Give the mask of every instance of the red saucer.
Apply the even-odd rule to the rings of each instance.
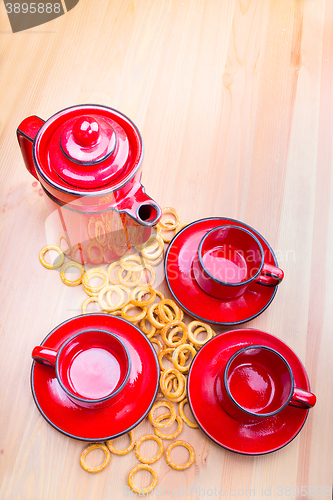
[[[196,319],[213,324],[231,326],[249,321],[263,312],[272,301],[277,291],[277,287],[270,287],[252,283],[241,297],[227,301],[213,297],[202,290],[196,281],[193,274],[192,265],[202,237],[210,230],[221,225],[237,225],[250,231],[258,238],[263,248],[266,263],[278,266],[276,258],[268,243],[257,231],[243,223],[236,220],[225,218],[210,218],[196,221],[182,229],[173,239],[168,248],[165,258],[165,274],[168,287],[173,297],[184,311]]]
[[[150,342],[140,330],[122,318],[109,315],[96,313],[78,316],[67,321],[58,326],[45,338],[41,344],[52,348],[58,348],[68,337],[88,328],[101,328],[112,331],[122,339],[128,349],[131,360],[131,369],[128,381],[125,388],[117,401],[104,408],[91,410],[75,405],[61,388],[57,380],[54,368],[33,362],[31,374],[31,384],[33,396],[36,404],[43,417],[57,430],[70,437],[85,441],[104,441],[122,435],[136,426],[145,418],[156,398],[159,381],[159,367],[156,353]]]
[[[238,421],[225,412],[220,403],[222,397],[220,392],[221,374],[229,358],[238,350],[249,345],[264,345],[275,349],[281,353],[289,363],[293,372],[296,386],[305,390],[310,390],[309,383],[305,369],[296,354],[281,340],[267,333],[253,329],[238,329],[221,334],[215,337],[202,347],[192,362],[188,377],[188,400],[194,416],[198,424],[208,437],[224,448],[237,453],[249,455],[260,455],[276,451],[291,442],[302,429],[308,414],[308,410],[288,406],[277,415],[265,419],[257,423],[248,424]]]

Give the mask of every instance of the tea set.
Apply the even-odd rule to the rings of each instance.
[[[55,222],[57,234],[64,236],[76,250],[70,257],[84,264],[112,263],[133,247],[147,241],[161,216],[161,208],[146,193],[140,181],[143,146],[139,131],[129,119],[116,110],[98,105],[79,105],[62,110],[46,121],[34,116],[26,118],[18,127],[17,134],[24,161],[28,170],[41,184],[47,206]],[[72,318],[57,326],[32,352],[31,388],[38,410],[52,426],[66,435],[84,441],[104,441],[122,435],[137,426],[148,414],[157,396],[160,371],[156,353],[149,339],[134,325],[122,318],[102,313],[91,313]],[[187,384],[188,400],[193,414],[201,430],[217,444],[231,451],[248,455],[259,455],[275,451],[288,444],[299,433],[317,399],[311,392],[305,368],[293,350],[275,336],[255,329],[236,329],[217,335],[200,348],[190,367]],[[242,324],[258,316],[271,304],[284,275],[270,246],[263,236],[247,224],[230,218],[212,217],[192,222],[177,233],[168,246],[164,264],[166,282],[173,298],[188,315],[206,323],[225,327]]]

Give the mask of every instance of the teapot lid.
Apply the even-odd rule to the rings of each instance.
[[[79,194],[88,190],[94,190],[121,184],[130,179],[140,165],[142,156],[142,142],[139,132],[131,121],[119,112],[107,107],[95,105],[80,105],[63,110],[52,117],[44,124],[36,137],[34,149],[34,154],[36,166],[42,176],[48,182],[59,189],[74,193],[73,189]]]

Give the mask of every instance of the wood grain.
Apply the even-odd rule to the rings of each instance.
[[[0,498],[6,500],[68,500],[118,499],[127,496],[127,473],[137,462],[133,452],[125,457],[112,456],[109,468],[95,475],[84,472],[78,462],[84,444],[63,436],[46,423],[34,405],[30,389],[31,351],[56,324],[79,313],[84,292],[63,286],[57,272],[46,271],[38,262],[39,249],[46,244],[46,208],[39,188],[24,167],[15,134],[19,122],[33,113],[45,119],[62,108],[81,103],[107,104],[129,116],[141,131],[145,146],[143,181],[147,191],[161,206],[175,206],[185,222],[211,216],[234,217],[256,228],[270,243],[286,276],[270,308],[245,326],[270,332],[290,344],[304,364],[318,401],[297,439],[278,452],[258,458],[232,454],[211,442],[200,430],[185,428],[181,437],[192,443],[196,451],[196,463],[183,473],[171,470],[162,459],[155,464],[159,477],[160,496],[171,498],[188,495],[195,500],[220,496],[242,498],[331,498],[333,433],[331,419],[333,408],[333,344],[331,339],[333,283],[333,194],[332,171],[333,147],[333,6],[331,0],[190,0],[81,0],[73,10],[49,23],[20,33],[12,34],[3,1],[0,5],[0,148],[1,152],[0,219],[0,343],[1,361],[0,398]],[[152,430],[146,420],[135,430],[137,437]],[[152,454],[155,448],[147,443],[145,451]],[[161,289],[167,289],[160,274]],[[97,451],[90,461],[100,459]]]

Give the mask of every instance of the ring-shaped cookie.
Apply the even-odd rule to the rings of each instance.
[[[120,268],[117,273],[117,278],[120,283],[125,286],[132,287],[138,286],[140,283],[142,279],[143,275],[143,271],[133,271]],[[124,271],[126,273],[124,277],[123,275]]]
[[[87,251],[88,257],[92,263],[98,265],[103,263],[104,259],[104,252],[102,247],[100,243],[96,240],[91,240],[87,248]],[[94,248],[98,250],[98,252],[96,256],[91,255]]]
[[[164,242],[162,238],[159,234],[157,234],[154,239],[149,245],[142,249],[141,250],[142,258],[150,260],[154,260],[158,259],[162,254],[163,256],[164,248]]]
[[[187,394],[186,386],[184,386],[183,391],[180,395],[181,396],[176,397],[170,396],[165,396],[170,402],[175,403],[180,402],[186,398]]]
[[[145,266],[145,271],[148,271],[150,274],[150,280],[146,283],[142,283],[150,287],[152,286],[155,281],[156,277],[156,274],[154,269],[151,265],[147,264]]]
[[[137,272],[142,271],[145,269],[145,265],[143,259],[139,255],[133,254],[129,254],[124,256],[120,259],[120,264],[123,269]]]
[[[81,308],[82,314],[86,314],[88,313],[87,308],[90,303],[98,303],[98,299],[97,296],[90,296],[83,302]]]
[[[153,406],[148,415],[149,420],[153,426],[154,427],[160,427],[158,428],[169,427],[175,421],[176,417],[176,411],[174,406],[171,402],[165,401],[158,401],[160,402],[155,402]],[[160,407],[165,407],[169,409],[170,411],[169,419],[165,422],[156,422],[156,418],[155,420],[154,415],[155,410]]]
[[[166,450],[165,454],[166,460],[170,467],[171,467],[176,470],[184,470],[188,468],[194,463],[195,457],[195,453],[194,449],[188,442],[181,440],[176,440],[169,444],[169,445]],[[179,464],[181,465],[176,464],[171,460],[170,455],[171,450],[177,446],[182,446],[186,448],[189,452],[190,453],[190,457],[188,461],[184,464]]]
[[[147,337],[152,341],[152,337],[154,336],[156,332],[156,328],[151,324],[147,317],[145,317],[140,320],[140,328]],[[150,325],[150,330],[147,329],[146,324],[146,320]],[[156,338],[155,340],[157,340]],[[161,344],[162,346],[162,343]],[[162,347],[163,349],[163,346]]]
[[[127,304],[121,308],[122,313],[122,317],[128,321],[135,323],[141,320],[146,317],[147,312],[147,308],[145,307],[139,306],[135,306],[131,303]],[[138,307],[142,309],[141,313],[135,315],[131,315],[127,314],[127,310],[136,307]]]
[[[150,342],[157,345],[159,349],[157,354],[159,354],[163,349],[163,345],[160,339],[156,338],[150,338]],[[140,324],[141,326],[141,321]]]
[[[110,284],[115,284],[113,285],[119,284],[118,275],[116,280],[111,275],[114,268],[119,267],[121,270],[120,262],[118,261],[114,261],[116,262],[112,262],[107,268],[107,270],[108,280]]]
[[[203,345],[209,340],[213,337],[213,333],[214,333],[212,329],[208,324],[198,321],[193,321],[188,324],[188,338],[193,344],[197,346],[201,346]],[[203,331],[207,331],[207,335],[205,339],[201,340],[197,340],[197,334]],[[197,330],[193,331],[195,327],[196,329]],[[197,332],[196,334],[195,336],[195,332]]]
[[[160,298],[160,301],[165,299],[165,298],[164,294],[160,291],[159,290],[155,290],[156,294],[156,296]]]
[[[185,351],[185,353],[181,351],[179,354],[179,365],[183,367],[184,367],[187,361],[191,354],[189,351]],[[182,345],[184,345],[183,343]],[[190,345],[192,345],[191,343]]]
[[[155,290],[147,285],[141,285],[137,287],[132,291],[132,297],[131,302],[133,305],[141,307],[142,306],[146,307],[152,304],[156,298],[156,294]],[[151,294],[150,295],[149,299],[145,300],[141,300],[142,295],[143,296],[147,294]]]
[[[149,254],[156,251],[160,246],[160,240],[157,238],[158,234],[157,234],[150,238],[149,240],[145,246],[143,247],[144,253],[148,253]]]
[[[171,314],[172,321],[179,320],[180,320],[181,315],[179,306],[172,300],[170,299],[165,299],[161,301],[160,301],[158,305],[158,310],[160,318],[165,321],[169,320],[170,316],[171,315],[166,312],[171,310]]]
[[[164,257],[163,252],[159,257],[153,260],[151,259],[145,259],[145,263],[152,266],[157,266],[162,261]]]
[[[158,354],[158,359],[161,372],[167,370],[167,368],[163,365],[162,360],[165,355],[167,357],[168,354],[172,355],[174,349],[169,347],[170,348],[165,348],[161,350]]]
[[[112,442],[112,440],[110,440],[106,441],[106,445],[110,451],[112,453],[116,455],[124,455],[128,453],[134,448],[135,444],[135,438],[133,430],[132,430],[127,433],[129,435],[130,439],[130,443],[128,447],[124,449],[120,450],[113,447]]]
[[[175,439],[182,432],[183,428],[183,421],[179,415],[176,415],[176,420],[178,425],[176,430],[174,433],[170,434],[163,434],[159,429],[155,427],[154,430],[156,435],[162,439],[164,439],[168,440]],[[167,418],[168,418],[169,414],[165,413],[160,415],[156,418],[156,421],[159,422]]]
[[[162,218],[159,222],[158,224],[164,229],[168,230],[172,230],[176,229],[180,222],[180,217],[178,211],[171,207],[166,207],[162,209]],[[163,216],[167,214],[172,214],[175,219],[174,223],[172,224],[163,222]],[[169,218],[168,221],[170,220]]]
[[[41,263],[45,268],[50,269],[56,269],[62,266],[64,262],[65,258],[65,254],[64,253],[59,246],[55,245],[46,245],[40,250],[39,255],[39,259]],[[55,250],[59,255],[59,260],[54,262],[55,263],[48,263],[45,259],[45,254],[51,250]]]
[[[170,374],[165,380],[165,385],[168,391],[171,392],[172,390],[177,391],[178,387],[178,382],[177,378],[174,374]]]
[[[158,304],[158,313],[161,320],[165,322],[179,320],[180,320],[181,313],[180,315],[180,309],[176,303],[173,300],[169,299],[163,299],[165,300],[161,300]]]
[[[85,274],[85,270],[83,266],[75,261],[66,261],[62,266],[60,270],[60,277],[61,279],[66,285],[71,286],[77,286],[81,284],[83,275]],[[68,280],[66,277],[66,270],[71,267],[74,267],[78,269],[81,273],[79,277],[75,280]]]
[[[103,311],[106,311],[111,312],[117,310],[121,305],[123,303],[124,295],[123,291],[116,285],[107,285],[99,292],[98,297],[98,301]],[[108,304],[104,301],[103,297],[108,291],[112,291],[116,292],[119,296],[119,299],[117,303],[112,305]]]
[[[80,464],[85,471],[92,473],[96,473],[101,471],[102,470],[109,464],[110,460],[111,454],[108,448],[104,444],[100,443],[95,443],[87,446],[82,452],[80,458]],[[85,459],[85,458],[89,452],[93,450],[94,449],[101,449],[105,454],[105,459],[102,464],[96,467],[91,467],[86,464]]]
[[[84,289],[88,295],[93,296],[97,296],[100,292],[108,283],[108,277],[107,272],[102,268],[98,267],[96,268],[92,268],[85,272],[82,278],[82,284]],[[101,284],[97,286],[91,286],[89,283],[92,278],[98,278],[102,280]]]
[[[174,351],[172,355],[172,362],[175,368],[176,369],[183,373],[187,373],[189,371],[190,365],[191,363],[185,366],[181,365],[178,359],[181,352],[183,351],[187,351],[191,353],[192,355],[192,361],[195,356],[197,352],[193,346],[189,344],[182,344],[178,346],[177,346]]]
[[[165,323],[159,322],[154,316],[154,312],[159,319],[160,319],[158,315],[155,311],[157,309],[158,305],[158,303],[153,303],[152,305],[148,307],[147,312],[147,317],[152,325],[157,329],[161,329],[165,327]]]
[[[186,339],[182,336],[177,335],[184,330],[179,326],[176,326],[169,331],[166,336],[170,344],[169,343],[170,347],[172,344],[173,348],[174,348],[186,342]]]
[[[68,238],[64,233],[60,233],[58,237],[58,245],[61,249],[64,254],[69,255],[71,252],[71,246],[70,242]],[[67,245],[67,249],[65,250],[64,251],[61,247],[61,243],[63,240],[65,241]]]
[[[163,455],[164,451],[164,446],[163,442],[159,436],[150,434],[148,434],[141,437],[136,441],[135,446],[135,454],[138,460],[143,463],[146,464],[151,464],[156,462]],[[153,440],[157,443],[159,447],[159,451],[155,456],[151,458],[147,458],[143,457],[140,453],[140,447],[143,442],[148,440]]]
[[[163,229],[163,232],[161,232],[161,237],[164,243],[170,243],[173,238],[175,234],[173,229]],[[169,236],[167,235],[168,233],[169,235]]]
[[[177,398],[183,393],[186,384],[186,380],[183,374],[173,368],[170,368],[162,371],[160,378],[160,386],[161,390],[166,397]],[[175,392],[168,391],[168,382],[167,378],[171,374],[176,378],[178,383]]]
[[[122,290],[126,295],[126,301],[124,298],[123,301],[119,306],[119,310],[120,309],[126,305],[131,301],[131,291],[126,287],[120,284],[114,285],[114,286]],[[112,297],[113,290],[109,290],[106,294],[106,299],[107,303],[111,306],[113,306]]]
[[[163,326],[163,327],[161,331],[161,336],[164,343],[169,347],[176,347],[186,342],[187,338],[187,331],[188,331],[186,326],[183,322],[179,321],[173,321]],[[177,331],[182,331],[182,336],[179,341],[178,339],[176,342],[171,342],[168,337],[171,330],[171,333],[173,329],[177,329]]]
[[[179,413],[182,419],[189,427],[194,428],[198,428],[199,426],[194,422],[188,419],[184,412],[184,405],[188,403],[188,399],[186,398],[179,403],[179,408],[178,406]]]
[[[137,464],[130,472],[128,478],[128,484],[132,491],[140,495],[146,495],[153,490],[156,486],[158,482],[158,476],[154,468],[151,466],[147,464]],[[133,478],[136,472],[143,469],[149,471],[152,475],[153,476],[153,480],[151,484],[147,487],[143,488],[138,488],[134,485]]]

